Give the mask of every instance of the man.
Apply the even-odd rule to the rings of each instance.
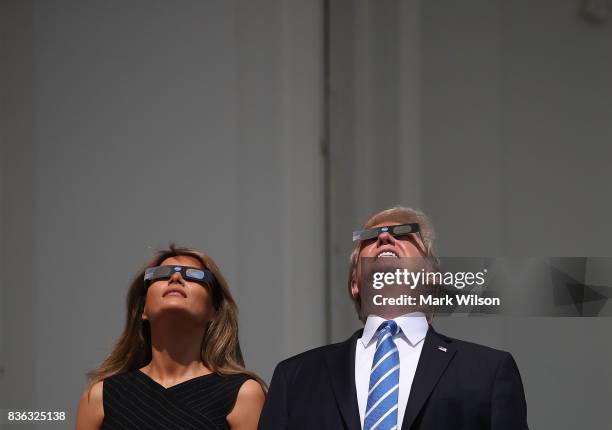
[[[348,284],[349,293],[365,326],[346,341],[308,351],[283,361],[276,367],[259,424],[259,430],[301,429],[402,430],[430,429],[477,430],[527,430],[526,405],[522,383],[515,361],[509,353],[450,338],[436,332],[429,323],[431,316],[416,312],[386,320],[376,315],[362,315],[359,274],[361,257],[425,257],[437,260],[432,250],[433,232],[430,222],[422,212],[407,208],[397,207],[380,212],[367,221],[362,232],[356,232],[356,243],[352,253]]]

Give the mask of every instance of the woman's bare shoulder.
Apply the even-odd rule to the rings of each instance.
[[[252,379],[248,379],[242,385],[238,392],[236,402],[231,412],[227,415],[226,419],[231,429],[246,430],[256,429],[265,399],[265,393],[261,385],[256,381]]]
[[[98,430],[102,423],[104,417],[103,400],[103,381],[100,381],[85,389],[80,398],[77,415],[77,422],[76,426],[77,430]]]

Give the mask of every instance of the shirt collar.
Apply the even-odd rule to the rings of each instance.
[[[414,313],[405,314],[393,319],[401,329],[400,333],[397,334],[403,337],[409,342],[411,346],[415,346],[425,338],[428,328],[428,323],[424,313],[420,312],[412,312]],[[369,315],[366,321],[361,339],[360,340],[365,348],[371,343],[375,336],[378,327],[386,320],[379,316],[373,315]]]

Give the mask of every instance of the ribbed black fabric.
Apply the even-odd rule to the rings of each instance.
[[[168,388],[162,386],[140,370],[136,370],[108,377],[103,383],[103,396],[104,418],[101,430],[128,429],[146,430],[151,429],[186,430],[190,429],[207,430],[229,429],[226,418],[234,406],[240,386],[250,377],[242,374],[222,376],[214,373],[193,378]]]

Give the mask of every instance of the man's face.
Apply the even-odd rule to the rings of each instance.
[[[362,241],[361,248],[358,258],[356,275],[351,282],[351,293],[355,299],[359,296],[359,290],[358,283],[361,273],[361,257],[380,258],[424,257],[427,255],[425,247],[417,234],[411,233],[404,235],[394,237],[388,232],[382,232],[375,238],[368,240]],[[398,225],[403,224],[400,222],[387,221],[373,226],[370,228]]]

